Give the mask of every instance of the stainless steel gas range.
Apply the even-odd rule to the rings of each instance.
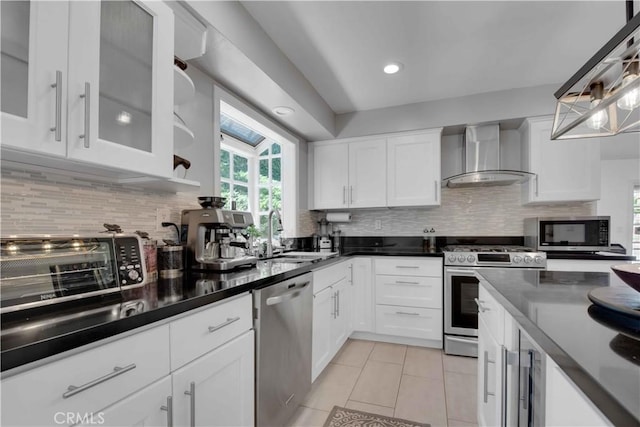
[[[477,311],[478,285],[479,281],[475,273],[481,269],[494,268],[546,269],[546,253],[535,251],[527,247],[512,245],[449,245],[444,248],[444,351],[448,354],[477,357],[478,316]]]

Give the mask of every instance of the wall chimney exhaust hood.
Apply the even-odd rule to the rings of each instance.
[[[522,171],[501,169],[500,160],[500,132],[499,123],[479,126],[466,126],[464,135],[463,158],[464,172],[444,179],[442,185],[451,188],[457,188],[481,186],[504,186],[528,181],[534,174]]]

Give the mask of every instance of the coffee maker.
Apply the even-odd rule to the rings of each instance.
[[[247,240],[244,236],[246,228],[253,224],[252,214],[248,212],[210,208],[186,210],[182,211],[182,235],[185,242],[186,267],[190,269],[224,271],[231,270],[237,267],[255,265],[258,258],[250,254]]]

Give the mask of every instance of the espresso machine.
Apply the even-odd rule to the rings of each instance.
[[[182,212],[182,234],[185,245],[185,264],[188,269],[203,270],[228,271],[238,267],[255,265],[258,259],[250,254],[247,239],[243,237],[245,229],[253,224],[252,214],[247,212],[208,207],[210,208],[186,210]]]

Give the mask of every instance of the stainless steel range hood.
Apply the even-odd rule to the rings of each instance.
[[[466,126],[464,137],[463,160],[464,172],[444,179],[443,186],[454,188],[481,186],[492,186],[509,185],[528,181],[534,174],[517,170],[502,169],[500,163],[500,129],[498,124],[476,126]]]

